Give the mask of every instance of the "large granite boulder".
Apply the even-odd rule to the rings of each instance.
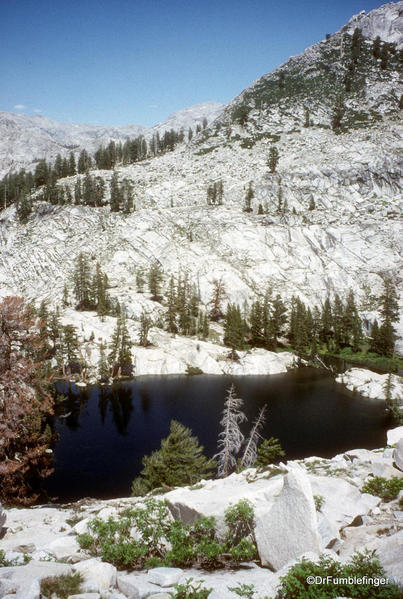
[[[393,453],[393,458],[396,465],[402,472],[403,470],[403,439],[402,437],[397,443]]]
[[[256,525],[255,532],[257,547],[262,564],[276,570],[280,568],[303,553],[308,552],[320,553],[321,547],[316,510],[311,487],[307,474],[302,468],[294,466],[290,472],[284,477],[283,487],[273,503],[269,503],[267,509],[259,507],[256,513]]]
[[[98,592],[104,594],[112,587],[116,585],[116,580],[117,572],[116,567],[99,559],[94,558],[93,558],[79,562],[73,566],[73,570],[80,573],[83,576],[82,591],[88,593]]]
[[[390,445],[395,445],[401,439],[403,439],[403,426],[399,426],[394,428],[387,431],[387,444]]]

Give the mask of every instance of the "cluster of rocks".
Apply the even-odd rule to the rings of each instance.
[[[103,519],[118,515],[121,510],[143,500],[139,498],[124,498],[104,501],[88,499],[73,504],[35,507],[24,509],[0,509],[1,549],[8,565],[0,568],[0,599],[40,599],[40,581],[47,577],[78,572],[83,576],[82,592],[69,599],[168,599],[175,583],[183,583],[190,578],[204,581],[203,586],[213,589],[208,599],[232,599],[237,596],[228,587],[253,583],[257,596],[274,596],[280,579],[301,556],[314,560],[323,552],[342,562],[348,561],[356,550],[375,549],[381,563],[389,577],[403,584],[403,513],[398,501],[403,497],[402,490],[395,500],[387,502],[361,491],[364,483],[370,476],[403,477],[403,426],[388,431],[388,447],[372,451],[362,449],[350,450],[331,459],[313,457],[274,466],[263,472],[249,469],[220,480],[203,481],[193,487],[177,488],[160,497],[167,500],[173,517],[187,524],[205,515],[216,517],[218,536],[225,536],[224,514],[229,505],[245,498],[252,503],[255,513],[255,534],[260,564],[242,564],[238,570],[205,571],[174,568],[154,568],[147,571],[117,571],[113,565],[88,555],[78,544],[76,535],[87,531],[90,520],[96,516]]]

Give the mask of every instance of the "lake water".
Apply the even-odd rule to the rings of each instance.
[[[91,386],[83,388],[59,382],[57,390],[69,398],[57,407],[54,425],[59,435],[55,448],[55,473],[44,483],[50,497],[65,501],[86,497],[109,498],[130,495],[131,480],[140,472],[142,457],[159,448],[161,439],[167,437],[171,419],[176,419],[190,428],[204,446],[206,455],[212,456],[216,451],[222,409],[227,390],[233,381],[239,397],[244,398],[244,409],[250,424],[264,403],[268,404],[267,421],[263,431],[263,437],[278,436],[286,453],[286,459],[302,458],[311,455],[330,457],[348,449],[363,447],[370,449],[386,445],[386,429],[392,425],[383,402],[361,398],[338,384],[325,372],[317,369],[304,368],[279,375],[238,377],[200,375],[196,376],[140,377],[136,380],[118,383],[110,387]]]

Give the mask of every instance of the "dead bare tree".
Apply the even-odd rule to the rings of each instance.
[[[256,460],[257,456],[258,442],[263,439],[260,433],[261,429],[265,422],[265,414],[267,407],[266,403],[259,413],[257,417],[254,422],[247,441],[240,464],[240,468],[247,468],[252,467]]]
[[[218,445],[219,451],[214,457],[218,462],[218,477],[226,477],[236,465],[236,457],[240,450],[244,440],[244,436],[241,431],[239,425],[247,419],[245,415],[241,410],[243,403],[242,399],[236,397],[235,388],[233,384],[228,391],[227,398],[224,405],[223,416],[220,424],[224,427],[218,438]]]

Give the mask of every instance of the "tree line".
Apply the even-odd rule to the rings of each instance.
[[[24,221],[29,215],[32,209],[32,194],[42,188],[42,193],[36,198],[54,204],[82,204],[90,206],[103,206],[104,188],[102,177],[90,177],[88,172],[94,169],[112,170],[119,165],[126,166],[173,150],[180,143],[184,141],[185,135],[182,129],[178,132],[171,129],[160,136],[158,132],[148,141],[141,135],[133,139],[118,143],[112,141],[105,147],[100,147],[92,158],[84,148],[80,153],[78,157],[72,152],[64,158],[59,153],[52,164],[44,159],[38,160],[34,173],[21,168],[17,173],[7,174],[0,182],[0,207],[3,209],[16,203],[20,220]],[[60,186],[56,184],[59,180],[79,174],[86,175],[84,181],[77,183],[73,194],[69,185]],[[111,210],[116,211],[120,209],[130,211],[125,204],[124,199],[118,202],[111,200]],[[189,128],[188,139],[192,139],[193,133]],[[197,129],[201,130],[200,124]]]

